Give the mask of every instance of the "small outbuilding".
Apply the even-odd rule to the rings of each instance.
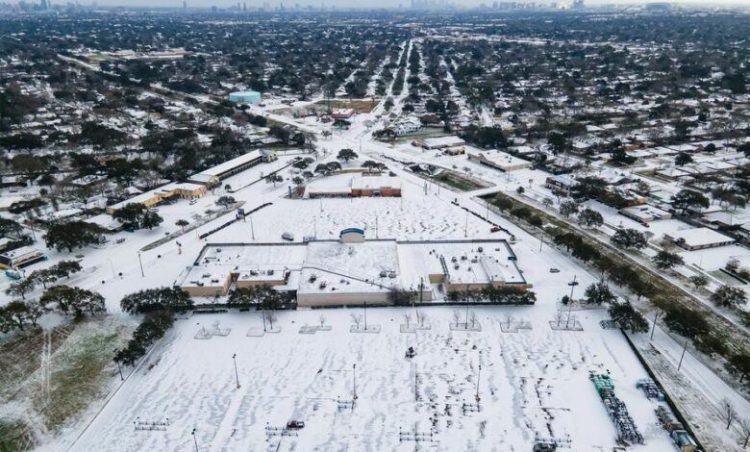
[[[360,243],[365,241],[365,230],[358,228],[348,228],[342,230],[339,235],[341,243]]]
[[[255,91],[249,90],[247,91],[242,91],[234,92],[230,93],[228,97],[229,101],[234,103],[241,104],[257,104],[261,102],[262,98],[261,93]]]

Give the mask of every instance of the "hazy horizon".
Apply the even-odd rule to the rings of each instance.
[[[246,4],[248,9],[253,9],[265,6],[274,8],[282,4],[288,8],[297,4],[304,8],[310,5],[318,7],[322,5],[326,7],[349,8],[355,9],[364,8],[396,8],[400,7],[408,8],[411,4],[411,0],[366,0],[354,3],[348,0],[239,0],[239,4]],[[75,2],[84,5],[95,3],[100,6],[165,7],[182,7],[184,1],[180,0],[79,0]],[[710,7],[715,6],[750,6],[750,0],[664,0],[668,3]],[[225,8],[237,5],[238,0],[186,0],[188,7],[199,8],[206,8],[214,6]],[[636,5],[656,2],[662,0],[585,0],[585,5]],[[448,4],[466,8],[478,7],[483,4],[491,6],[495,0],[443,0]],[[536,3],[540,4],[553,3],[564,5],[571,2],[571,0],[529,0],[528,3]],[[51,4],[67,4],[69,0],[50,0]],[[39,0],[31,0],[26,3],[37,3]],[[501,3],[515,0],[497,0]],[[434,0],[438,2],[442,0]]]

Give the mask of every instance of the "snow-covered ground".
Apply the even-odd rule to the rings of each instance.
[[[189,450],[193,445],[192,430],[200,450],[411,450],[424,447],[434,450],[528,451],[537,439],[570,440],[570,451],[609,450],[616,445],[614,428],[589,378],[589,372],[611,373],[617,391],[645,438],[645,445],[632,447],[634,451],[668,451],[672,447],[665,431],[656,424],[655,407],[634,384],[646,375],[618,330],[602,330],[597,322],[605,317],[604,311],[587,311],[576,314],[586,329],[582,332],[551,331],[548,321],[556,313],[553,302],[542,306],[475,309],[482,332],[450,331],[454,315],[452,307],[422,308],[432,329],[403,334],[398,330],[410,308],[368,309],[368,323],[382,325],[380,334],[349,333],[351,313],[362,313],[362,309],[284,312],[279,314],[280,333],[248,338],[248,331],[262,328],[259,313],[193,316],[177,322],[172,332],[126,382],[75,444],[71,450]],[[282,427],[290,420],[303,420],[307,426],[295,436],[270,435],[268,428]],[[500,324],[509,316],[530,321],[532,329],[503,334]],[[201,340],[193,338],[203,325],[210,329],[216,320],[230,335]],[[300,327],[320,324],[321,315],[332,330],[301,335]],[[168,422],[163,430],[136,430],[136,422]],[[431,442],[399,441],[400,434],[423,433]],[[353,408],[338,403],[354,398],[354,364],[356,368],[356,401]],[[237,389],[232,357],[235,353],[240,385]],[[472,411],[479,380],[479,411]],[[414,348],[417,356],[408,360],[404,355],[408,347]],[[67,440],[53,448],[72,445]]]
[[[598,279],[565,254],[543,243],[489,210],[474,197],[497,189],[512,193],[522,185],[528,198],[537,202],[553,195],[543,187],[546,174],[532,169],[505,174],[469,161],[464,156],[450,157],[404,144],[391,145],[371,140],[369,127],[383,111],[382,103],[369,114],[357,115],[349,131],[335,131],[330,139],[317,138],[322,155],[312,166],[333,159],[338,150],[348,147],[360,153],[359,163],[370,158],[386,164],[402,182],[403,198],[287,199],[292,169],[281,169],[285,182],[249,184],[290,162],[288,156],[230,177],[231,194],[222,187],[191,206],[186,200],[158,208],[165,223],[155,230],[116,234],[107,245],[81,251],[83,271],[64,283],[98,291],[106,298],[109,313],[121,316],[118,303],[124,295],[145,288],[169,285],[190,265],[207,242],[278,242],[283,232],[326,239],[337,238],[342,228],[363,227],[368,239],[423,240],[457,238],[509,238],[504,232],[491,233],[489,224],[464,211],[459,205],[489,217],[515,235],[518,266],[538,296],[535,307],[484,307],[475,309],[481,332],[450,331],[454,307],[423,307],[432,329],[401,334],[400,326],[413,309],[385,308],[368,310],[368,323],[381,325],[380,334],[350,333],[351,314],[363,314],[361,309],[279,312],[281,332],[259,336],[262,325],[259,313],[236,313],[192,316],[180,320],[108,401],[94,402],[85,418],[71,424],[47,450],[189,450],[197,444],[200,450],[411,450],[415,449],[529,451],[536,439],[570,440],[570,451],[611,450],[616,445],[614,428],[588,377],[590,372],[609,372],[646,442],[631,449],[657,452],[673,450],[666,433],[656,422],[654,406],[634,385],[647,374],[618,331],[601,329],[599,321],[607,317],[604,310],[573,311],[584,331],[554,331],[548,323],[560,315],[558,300],[570,291],[568,284],[574,277],[580,283],[573,298]],[[458,193],[424,181],[388,158],[452,167],[491,182],[495,188]],[[177,219],[200,224],[221,195],[232,195],[248,211],[269,202],[273,204],[201,241],[198,236],[233,218],[231,212],[148,251],[138,251],[178,230]],[[732,398],[741,414],[749,412],[750,405],[689,354],[683,365],[687,381],[714,406],[724,397]],[[296,119],[255,106],[250,110],[317,135],[327,126],[310,119]],[[673,361],[679,350],[672,339],[658,329],[653,344]],[[278,436],[274,429],[293,419],[308,423],[298,436]],[[202,327],[212,330],[214,321],[230,333],[203,341],[193,338]],[[511,317],[532,327],[517,333],[503,333],[500,325]],[[319,324],[321,313],[332,330],[301,335],[299,328]],[[631,221],[602,209],[610,228]],[[29,270],[71,258],[70,254],[49,251],[50,260]],[[352,399],[355,363],[357,367],[357,401],[353,408],[342,402]],[[668,219],[653,228],[678,229],[683,223]],[[481,400],[479,411],[472,411],[478,379]],[[466,107],[449,74],[448,79],[463,111]],[[412,345],[418,355],[408,361],[403,354]],[[240,387],[236,387],[232,357],[235,353]],[[148,422],[164,423],[154,430],[141,429]],[[397,112],[408,91],[404,90],[396,100]],[[413,443],[415,432],[430,443]],[[414,48],[410,40],[403,49],[407,56]]]

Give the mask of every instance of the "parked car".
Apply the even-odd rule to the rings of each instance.
[[[290,420],[287,424],[287,429],[297,430],[301,429],[305,427],[305,425],[304,421],[296,420]]]
[[[282,239],[288,241],[294,241],[294,236],[293,234],[288,232],[284,232],[281,236]]]
[[[497,226],[493,226],[490,231],[492,233],[498,232],[502,229],[501,228]]]
[[[555,267],[551,268],[550,269],[550,273],[558,273],[561,271],[557,268],[553,268]]]

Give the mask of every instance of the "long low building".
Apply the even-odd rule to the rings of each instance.
[[[26,246],[0,254],[0,268],[22,268],[37,262],[47,259],[47,256],[41,251],[30,246]]]
[[[443,293],[481,289],[487,287],[512,287],[522,291],[530,287],[517,267],[516,256],[505,240],[454,240],[436,241],[352,240],[350,236],[357,228],[342,230],[342,240],[314,240],[303,243],[225,244],[207,244],[193,265],[182,272],[174,283],[195,297],[223,297],[233,288],[267,285],[295,294],[299,306],[352,305],[366,303],[389,304],[394,292],[405,292],[425,302],[434,300],[438,292]]]
[[[339,174],[319,179],[312,182],[307,186],[305,194],[309,198],[332,197],[400,197],[402,192],[401,190],[402,186],[401,181],[398,177],[379,175],[370,175],[358,174],[354,175],[348,174]]]
[[[486,150],[488,151],[472,149],[467,152],[468,159],[504,172],[510,172],[532,167],[532,163],[501,151],[491,150]]]
[[[171,183],[150,191],[146,192],[124,201],[107,207],[106,212],[111,215],[115,211],[129,204],[142,204],[147,207],[151,207],[167,200],[176,198],[185,199],[193,199],[203,197],[207,191],[207,186],[202,184],[186,182],[187,183]]]
[[[732,238],[706,227],[682,230],[665,234],[666,238],[683,248],[687,250],[692,251],[703,249],[714,248],[733,244],[736,241]]]
[[[260,163],[271,161],[276,159],[275,153],[268,150],[254,150],[243,155],[230,160],[191,176],[187,181],[212,186],[218,185],[223,180]]]
[[[116,210],[128,204],[139,203],[149,207],[156,205],[164,201],[177,198],[186,199],[192,199],[204,196],[209,189],[220,185],[221,181],[262,162],[268,162],[276,159],[275,152],[266,150],[255,150],[220,164],[199,173],[193,175],[185,182],[174,182],[138,195],[134,197],[106,208],[106,213],[111,214]]]

